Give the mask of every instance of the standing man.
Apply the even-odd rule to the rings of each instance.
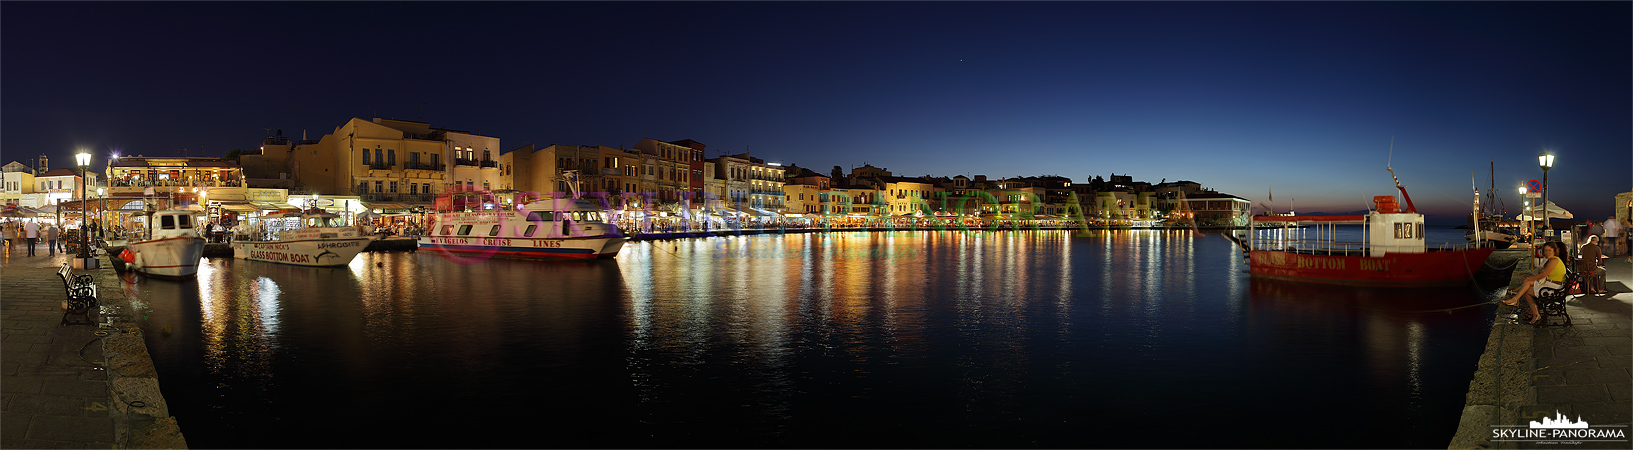
[[[1603,224],[1605,238],[1610,245],[1607,246],[1609,251],[1606,253],[1610,256],[1616,256],[1624,254],[1625,250],[1625,240],[1622,238],[1626,231],[1618,219],[1613,214]]]
[[[39,229],[37,224],[33,221],[27,221],[24,226],[26,242],[28,246],[28,256],[35,256],[35,250],[34,248],[37,243],[39,235]]]
[[[57,248],[58,232],[58,228],[54,225],[47,225],[45,232],[48,242],[49,255],[54,256]]]

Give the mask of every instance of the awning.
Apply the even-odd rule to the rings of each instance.
[[[272,211],[284,209],[299,209],[296,207],[286,203],[262,202],[250,202],[251,205],[258,210],[265,211]]]
[[[224,210],[238,212],[255,212],[259,210],[250,202],[220,202],[219,207]]]

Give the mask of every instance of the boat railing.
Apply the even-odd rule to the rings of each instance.
[[[1249,243],[1250,247],[1255,250],[1278,251],[1306,254],[1360,256],[1367,254],[1367,244],[1363,242],[1348,242],[1300,239],[1287,239],[1272,237],[1253,237]]]

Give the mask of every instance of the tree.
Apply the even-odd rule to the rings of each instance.
[[[224,159],[234,161],[239,161],[242,153],[242,149],[235,148],[234,149],[227,151],[223,158]]]
[[[838,185],[843,179],[843,172],[841,166],[835,165],[837,166],[833,166],[831,173],[832,183]]]

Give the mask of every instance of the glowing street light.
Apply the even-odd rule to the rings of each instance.
[[[1543,220],[1545,229],[1547,234],[1551,234],[1552,230],[1551,225],[1551,221],[1547,218],[1548,213],[1547,209],[1548,205],[1548,171],[1554,164],[1555,157],[1550,151],[1544,151],[1538,154],[1539,167],[1543,170],[1544,174],[1542,198]]]
[[[87,152],[81,151],[75,155],[75,160],[80,168],[81,176],[80,182],[81,194],[82,220],[80,231],[82,238],[82,244],[80,248],[79,257],[82,261],[89,258],[89,220],[88,209],[86,203],[87,173],[91,158],[91,154]],[[82,262],[82,268],[90,268],[89,262]]]

